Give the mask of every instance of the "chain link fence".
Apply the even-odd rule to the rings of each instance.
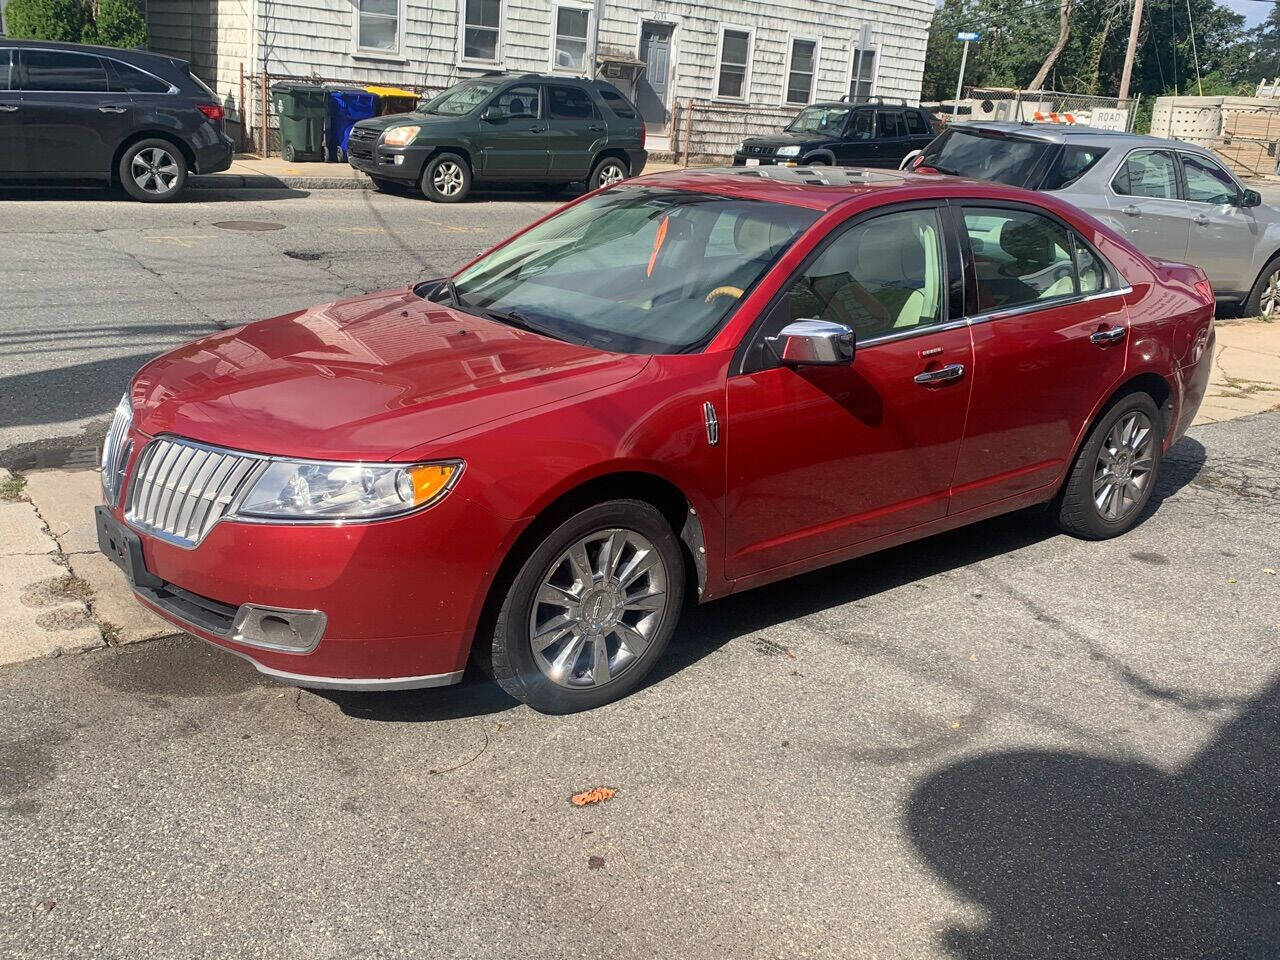
[[[956,120],[1063,123],[1121,131],[1131,131],[1140,101],[1138,97],[1125,99],[1043,90],[1032,91],[975,87],[967,89],[968,114],[942,110],[938,118],[944,121]]]

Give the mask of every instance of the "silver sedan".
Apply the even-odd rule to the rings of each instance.
[[[1244,187],[1209,150],[1180,141],[1074,126],[1001,123],[962,123],[951,126],[924,149],[917,168],[1058,193],[1125,236],[1152,258],[1192,263],[1206,270],[1220,304],[1239,304],[1246,315],[1280,316],[1280,210],[1263,204],[1257,191]]]

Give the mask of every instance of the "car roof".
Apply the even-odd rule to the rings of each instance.
[[[16,48],[61,50],[102,56],[124,62],[150,66],[160,64],[185,66],[187,62],[182,59],[140,50],[56,41],[30,40],[0,37],[0,47]]]
[[[894,193],[893,200],[922,199],[961,196],[1016,199],[1052,207],[1044,198],[1030,191],[982,180],[892,170],[823,166],[776,166],[697,168],[653,173],[626,181],[621,185],[656,186],[782,203],[823,211],[850,200]]]
[[[1073,145],[1128,148],[1147,146],[1167,149],[1202,150],[1197,145],[1171,139],[1071,124],[1058,124],[1038,122],[1009,122],[963,121],[949,124],[949,128],[953,128],[959,131],[988,132],[1024,139],[1031,139],[1056,144],[1069,143]]]

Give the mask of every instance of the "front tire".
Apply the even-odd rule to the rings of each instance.
[[[629,167],[624,161],[614,157],[606,157],[597,163],[591,172],[588,182],[589,189],[593,190],[612,185],[626,179],[629,175]]]
[[[472,183],[472,173],[466,160],[458,155],[450,153],[442,153],[433,158],[424,168],[421,180],[422,191],[426,197],[434,202],[445,203],[454,203],[462,201],[469,193]]]
[[[1080,450],[1057,503],[1057,523],[1063,531],[1083,539],[1103,540],[1125,533],[1136,523],[1155,489],[1162,452],[1161,415],[1155,402],[1147,393],[1137,392],[1123,397],[1113,404],[1097,422]]]
[[[180,195],[186,185],[188,174],[187,164],[182,152],[173,144],[163,139],[144,139],[130,146],[122,156],[118,168],[118,175],[122,186],[131,197],[142,202],[168,202]]]
[[[615,500],[587,508],[557,526],[527,557],[508,589],[485,649],[477,652],[482,663],[487,661],[498,684],[509,694],[543,713],[566,713],[595,708],[618,699],[635,690],[661,656],[673,632],[683,604],[684,563],[680,545],[666,518],[653,505],[637,500]]]

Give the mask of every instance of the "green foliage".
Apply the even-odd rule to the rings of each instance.
[[[97,8],[93,23],[86,33],[85,42],[120,48],[145,47],[148,42],[147,25],[135,0],[97,0]]]
[[[12,38],[74,42],[81,42],[89,17],[83,0],[10,0],[5,9],[5,25],[7,34]]]

